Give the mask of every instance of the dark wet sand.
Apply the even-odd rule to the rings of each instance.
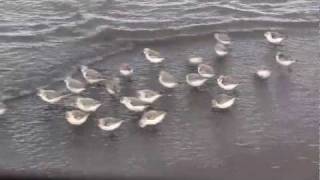
[[[262,36],[263,32],[245,33],[231,33],[234,40],[231,54],[223,60],[216,58],[213,49],[214,41],[212,36],[185,38],[139,44],[131,51],[105,58],[105,60],[91,66],[108,73],[117,73],[118,64],[129,61],[137,70],[132,82],[124,82],[124,94],[133,96],[133,90],[144,88],[161,89],[157,81],[158,70],[162,68],[174,74],[182,81],[186,73],[195,71],[186,65],[186,59],[193,55],[203,56],[205,60],[214,66],[218,74],[230,74],[238,78],[241,84],[235,93],[238,98],[234,107],[226,112],[211,111],[210,104],[211,98],[222,92],[214,81],[210,81],[205,91],[198,92],[184,85],[167,93],[171,95],[163,98],[155,104],[154,108],[168,111],[168,116],[161,125],[151,128],[141,129],[136,125],[140,115],[132,114],[100,88],[91,88],[86,94],[106,102],[102,108],[84,125],[80,127],[70,126],[64,119],[64,108],[46,105],[35,96],[24,97],[10,102],[8,114],[0,118],[0,167],[5,172],[22,174],[27,173],[44,174],[50,176],[81,176],[90,177],[94,176],[147,177],[177,177],[214,179],[243,180],[257,179],[262,180],[278,179],[285,180],[318,180],[319,144],[318,126],[319,114],[319,50],[317,30],[302,29],[284,30],[290,36],[283,47],[275,47],[265,42]],[[95,119],[107,115],[123,118],[128,121],[117,131],[113,133],[104,132],[97,128]],[[163,65],[156,66],[146,63],[141,52],[144,47],[151,47],[160,51],[168,58]],[[277,49],[283,50],[298,60],[291,72],[276,65],[274,58]],[[253,76],[255,69],[264,64],[273,70],[272,78],[264,82],[256,80]],[[62,87],[58,84],[54,87]]]

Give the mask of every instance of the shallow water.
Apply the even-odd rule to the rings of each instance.
[[[212,177],[230,179],[314,179],[319,176],[317,169],[319,146],[318,125],[319,109],[318,105],[319,73],[317,15],[317,1],[278,1],[274,2],[238,1],[224,1],[214,2],[186,1],[0,1],[0,12],[3,16],[0,27],[0,93],[9,107],[8,113],[1,117],[0,128],[1,139],[0,166],[3,170],[18,170],[24,172],[69,175],[166,176]],[[199,54],[209,63],[213,65],[218,74],[230,74],[238,78],[241,84],[235,93],[238,98],[236,104],[230,111],[224,112],[211,111],[210,100],[217,94],[222,92],[213,81],[209,82],[206,89],[199,92],[182,85],[157,102],[154,108],[168,110],[168,115],[164,122],[155,128],[141,129],[137,126],[138,115],[130,113],[100,87],[90,89],[84,94],[104,101],[103,107],[82,127],[71,127],[64,119],[65,108],[47,105],[39,100],[33,93],[36,87],[45,86],[55,89],[64,90],[61,80],[69,74],[79,78],[78,65],[86,63],[108,75],[115,74],[120,63],[127,62],[133,65],[136,73],[132,82],[123,82],[123,95],[133,95],[134,90],[145,88],[162,89],[157,82],[157,73],[161,67],[177,76],[181,82],[186,74],[195,70],[186,65],[187,58]],[[211,33],[222,30],[230,31],[234,41],[230,56],[222,60],[217,59],[213,51],[214,41]],[[95,118],[110,115],[129,121],[112,135],[97,129]],[[270,46],[263,38],[263,32],[271,28],[280,30],[289,36],[283,47]],[[168,59],[163,65],[154,66],[147,63],[142,54],[143,47],[150,47],[159,50]],[[277,50],[282,50],[298,60],[290,72],[277,66],[274,60],[274,56]],[[273,72],[272,77],[265,82],[256,81],[252,74],[261,64],[271,68]]]

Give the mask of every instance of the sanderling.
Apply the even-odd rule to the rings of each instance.
[[[147,126],[156,125],[163,121],[163,120],[165,117],[167,113],[165,111],[161,111],[151,110],[146,112],[142,115],[142,116],[139,122],[139,126],[142,128],[146,127]]]
[[[105,78],[103,78],[102,74],[99,72],[93,69],[88,68],[87,66],[81,65],[80,69],[83,76],[86,81],[90,84],[94,84],[105,80]]]
[[[70,111],[67,111],[65,115],[66,119],[70,124],[75,125],[80,125],[86,122],[89,115],[90,115],[89,113],[78,110],[74,110]]]
[[[268,79],[271,75],[271,71],[265,67],[262,68],[256,71],[256,76],[260,78],[261,79]]]
[[[139,99],[144,102],[150,104],[154,102],[162,96],[160,93],[153,90],[147,89],[142,89],[144,90],[139,90],[137,91],[137,95],[138,99]]]
[[[220,43],[225,45],[229,45],[231,44],[231,40],[230,36],[226,33],[215,33],[214,36],[216,40]]]
[[[221,94],[216,97],[216,98],[211,101],[212,104],[212,108],[219,109],[226,109],[231,107],[234,103],[236,98],[225,94]]]
[[[178,86],[178,82],[176,78],[174,76],[167,72],[162,70],[161,72],[160,70],[158,81],[159,79],[160,84],[167,88],[174,88]]]
[[[119,95],[120,91],[121,91],[120,80],[119,78],[115,77],[113,78],[112,79],[105,82],[106,89],[109,94],[114,95]]]
[[[120,103],[121,103],[126,106],[126,108],[130,110],[130,111],[137,112],[141,112],[145,110],[145,109],[149,107],[150,106],[146,103],[135,97],[123,97],[120,99]]]
[[[103,130],[106,131],[112,131],[119,128],[122,124],[124,121],[117,118],[109,117],[104,117],[106,118],[102,118],[98,119],[98,127]]]
[[[148,60],[152,63],[160,63],[166,58],[161,57],[160,53],[157,51],[153,50],[149,48],[144,48],[143,52],[147,60]]]
[[[282,34],[278,32],[274,32],[268,31],[264,33],[264,35],[268,42],[269,42],[276,45],[281,44],[281,43],[285,38],[286,37]]]
[[[129,77],[132,76],[132,75],[134,71],[132,67],[128,64],[126,63],[124,63],[120,65],[119,71],[121,75],[125,77]]]
[[[204,64],[199,64],[198,67],[198,71],[199,75],[206,78],[210,78],[214,77],[215,73],[214,75],[214,70],[210,65]]]
[[[296,60],[290,59],[291,58],[281,52],[277,52],[277,53],[275,57],[276,61],[279,65],[287,67],[292,65],[292,64],[296,62]]]
[[[235,81],[235,79],[230,76],[226,76],[220,75],[218,79],[217,80],[218,86],[223,89],[225,90],[229,90],[227,91],[235,89],[239,84]]]
[[[188,84],[193,87],[199,87],[203,85],[208,79],[196,73],[191,73],[186,75],[186,80],[187,84]]]
[[[197,65],[203,62],[203,58],[201,57],[190,57],[188,60],[189,64],[193,65]]]
[[[102,104],[98,101],[94,99],[85,97],[77,97],[76,100],[76,107],[83,111],[88,112],[95,112]]]
[[[7,106],[2,102],[0,102],[0,115],[6,114],[5,113],[7,110]]]
[[[38,90],[37,95],[44,101],[50,104],[54,104],[57,103],[64,98],[70,96],[71,94],[64,95],[61,93],[55,90],[47,90],[40,88],[38,88]]]
[[[221,57],[226,56],[229,52],[228,48],[223,44],[219,43],[216,43],[215,47],[214,48],[215,51],[217,55]]]
[[[82,82],[76,79],[71,78],[73,77],[68,76],[64,81],[68,90],[69,90],[73,93],[78,94],[85,90],[85,84]]]

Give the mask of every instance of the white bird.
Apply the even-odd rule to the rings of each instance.
[[[114,78],[110,80],[105,82],[106,89],[109,94],[114,95],[119,95],[120,91],[121,91],[120,80],[119,78],[115,77]]]
[[[120,103],[124,105],[125,105],[125,107],[131,111],[136,112],[141,112],[145,110],[145,109],[149,107],[150,106],[146,103],[135,97],[123,97],[120,99]]]
[[[198,67],[198,72],[200,76],[207,78],[211,78],[215,76],[214,70],[210,65],[204,64],[199,64]]]
[[[152,63],[160,63],[166,58],[161,57],[160,53],[157,51],[153,50],[149,48],[144,48],[143,52],[147,60],[148,60]]]
[[[227,109],[231,107],[234,103],[236,98],[225,94],[221,94],[216,97],[216,98],[211,101],[212,107],[212,108],[219,109]]]
[[[144,102],[150,104],[154,102],[161,97],[163,96],[158,92],[148,89],[142,89],[144,90],[139,90],[137,91],[137,95],[138,99],[139,99]]]
[[[128,64],[126,63],[124,63],[120,65],[119,71],[121,75],[125,77],[129,77],[132,76],[132,75],[134,71],[132,67]]]
[[[219,43],[217,43],[214,48],[215,51],[218,56],[222,57],[226,56],[229,52],[228,48],[223,44]]]
[[[104,117],[106,118],[102,118],[98,119],[98,126],[101,130],[108,131],[112,131],[119,128],[122,124],[125,121],[116,118],[110,117]]]
[[[57,103],[64,98],[69,96],[72,94],[63,95],[59,92],[58,92],[55,90],[47,90],[40,88],[39,87],[37,94],[42,100],[50,104],[54,104]]]
[[[69,90],[73,93],[78,94],[84,91],[85,89],[85,84],[82,82],[76,79],[71,78],[73,77],[68,76],[64,81],[68,90]]]
[[[178,82],[176,78],[172,75],[169,73],[165,71],[160,71],[158,81],[159,79],[160,84],[167,88],[174,88],[178,86]]]
[[[78,110],[74,110],[70,111],[67,111],[65,115],[65,117],[67,121],[68,122],[73,125],[80,125],[86,122],[90,114],[89,113]]]
[[[102,74],[99,72],[93,69],[88,68],[87,66],[81,65],[80,69],[83,76],[86,81],[90,84],[94,84],[105,80],[105,78],[103,78]]]
[[[239,84],[230,76],[226,76],[220,75],[218,79],[217,80],[218,86],[223,89],[229,91],[235,89]]]
[[[5,113],[7,110],[7,106],[2,102],[0,102],[0,115],[6,114]]]
[[[231,40],[230,36],[226,33],[215,33],[214,36],[216,40],[220,43],[225,45],[229,45],[231,44]]]
[[[163,111],[150,110],[150,111],[145,112],[142,116],[139,122],[139,126],[142,128],[143,128],[147,126],[157,125],[158,124],[162,122],[165,117],[167,113]]]
[[[278,32],[274,32],[268,31],[264,33],[264,37],[268,40],[267,41],[273,44],[277,45],[281,44],[281,43],[285,38],[285,36]]]
[[[77,97],[76,100],[76,107],[83,111],[88,112],[95,112],[102,104],[98,101],[94,99],[90,98],[82,97]]]
[[[277,52],[276,56],[275,57],[276,61],[279,65],[287,67],[292,65],[292,64],[296,62],[296,61],[291,59],[287,56],[285,55],[281,52]]]
[[[188,59],[189,63],[189,64],[193,65],[197,65],[203,62],[203,58],[201,57],[191,57]]]
[[[264,67],[262,68],[258,70],[257,69],[256,76],[259,77],[261,79],[268,79],[271,75],[271,71]]]
[[[186,80],[187,84],[188,84],[193,87],[199,87],[203,85],[208,79],[203,77],[200,75],[196,73],[191,73],[186,75]]]

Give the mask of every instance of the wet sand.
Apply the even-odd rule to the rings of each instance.
[[[111,56],[91,66],[102,71],[107,75],[116,74],[119,63],[128,62],[135,67],[135,75],[132,82],[123,82],[123,95],[133,95],[135,90],[145,88],[162,89],[157,80],[157,75],[160,69],[164,69],[177,76],[182,82],[186,74],[196,70],[187,66],[187,57],[197,55],[202,56],[209,64],[213,65],[218,74],[232,75],[239,79],[240,85],[234,93],[238,98],[234,107],[225,112],[213,111],[210,107],[210,102],[213,97],[222,92],[212,79],[204,91],[196,91],[184,84],[172,91],[168,92],[169,96],[161,98],[153,108],[168,111],[168,115],[162,124],[152,128],[140,129],[137,124],[139,116],[129,112],[100,87],[90,89],[84,94],[102,100],[104,104],[98,112],[94,113],[86,124],[80,127],[73,127],[64,120],[65,107],[47,105],[33,95],[9,101],[9,112],[0,118],[0,167],[4,172],[15,173],[33,173],[56,177],[75,176],[95,177],[100,176],[141,177],[175,177],[247,180],[251,179],[268,180],[272,179],[291,180],[312,180],[318,178],[319,146],[318,124],[319,116],[319,49],[317,29],[284,29],[289,38],[282,47],[271,46],[264,40],[262,31],[248,32],[235,32],[231,34],[234,40],[231,54],[224,59],[218,59],[213,50],[214,41],[212,35],[174,39],[135,44],[135,48],[129,51]],[[127,121],[120,129],[113,133],[103,132],[96,125],[96,118],[109,115],[121,118]],[[158,49],[167,59],[163,65],[152,65],[147,63],[141,52],[144,47]],[[283,50],[299,61],[293,65],[291,72],[275,64],[274,56],[277,50]],[[271,78],[264,82],[255,79],[253,74],[260,65],[265,65],[273,71]],[[62,84],[56,83],[53,88],[62,88]]]

